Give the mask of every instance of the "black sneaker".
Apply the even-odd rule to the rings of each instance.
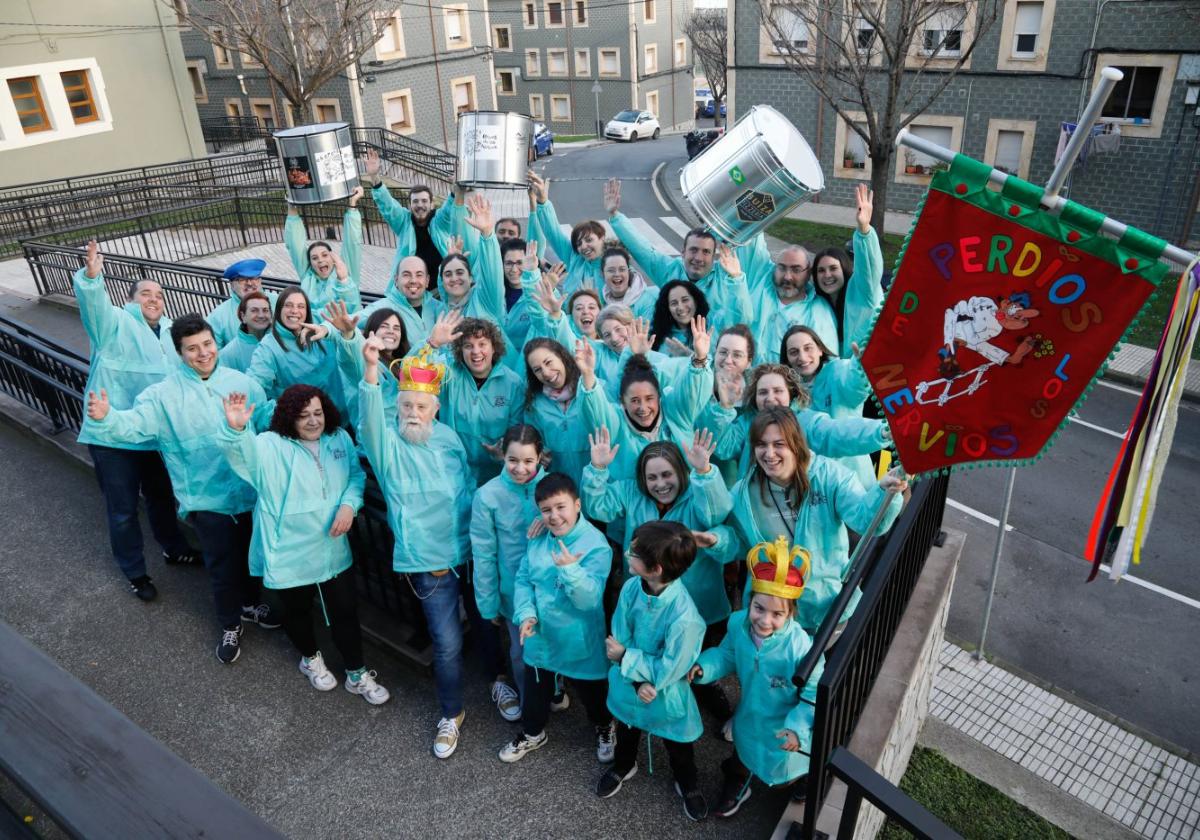
[[[129,581],[129,587],[133,594],[139,599],[144,602],[149,602],[154,600],[157,596],[157,589],[151,581],[150,577],[146,575],[142,575]]]
[[[740,807],[751,795],[751,785],[746,782],[726,781],[722,790],[721,799],[714,811],[717,816],[724,818],[732,817],[738,811]]]
[[[189,549],[183,553],[175,554],[171,554],[165,551],[163,553],[163,560],[167,565],[178,566],[189,566],[202,565],[203,559],[201,554]]]
[[[216,649],[216,655],[219,661],[225,664],[232,664],[240,655],[240,637],[243,631],[241,623],[234,626],[225,628],[222,632],[222,637]]]
[[[807,793],[807,773],[795,779],[791,784],[791,800],[794,802],[805,802]]]
[[[274,613],[269,605],[264,604],[249,606],[243,606],[241,614],[243,622],[249,622],[257,624],[264,629],[275,629],[281,626],[280,620]]]
[[[708,816],[708,805],[700,790],[693,790],[685,793],[677,781],[674,788],[683,801],[683,809],[686,816],[693,821],[702,821]]]
[[[610,769],[605,772],[601,777],[597,785],[597,795],[602,798],[608,798],[613,796],[621,789],[623,782],[633,777],[637,771],[637,766],[635,763],[632,768],[623,776],[619,774],[616,770]]]

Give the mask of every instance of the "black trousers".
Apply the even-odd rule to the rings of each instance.
[[[327,614],[331,634],[347,672],[363,668],[363,651],[362,636],[356,608],[357,594],[352,568],[322,583],[275,590],[283,607],[283,627],[290,641],[304,657],[311,657],[319,651],[314,626],[314,607],[319,619],[324,621]],[[319,606],[322,599],[324,604],[324,610]]]
[[[248,554],[252,533],[252,512],[248,511],[234,515],[205,511],[194,511],[189,516],[201,545],[203,559],[208,571],[217,619],[223,629],[241,624],[241,608],[258,604],[259,581],[249,574]]]
[[[695,695],[698,705],[722,724],[729,720],[732,715],[731,705],[720,684],[716,683],[703,684],[693,683],[691,687]],[[727,632],[728,617],[707,626],[701,648],[706,649],[718,646]]]
[[[663,743],[666,749],[673,776],[685,793],[697,789],[698,783],[698,775],[692,742],[682,743],[663,738]],[[630,727],[619,721],[617,721],[617,737],[613,769],[622,777],[631,770],[635,764],[643,732],[639,729]]]
[[[555,693],[556,675],[552,672],[536,668],[527,663],[525,669],[525,682],[522,694],[522,728],[526,735],[535,736],[543,733],[550,713],[550,702]],[[614,720],[607,707],[608,679],[594,680],[569,679],[584,706],[589,720],[594,726],[606,726]]]

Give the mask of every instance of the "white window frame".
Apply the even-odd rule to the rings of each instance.
[[[646,44],[643,48],[643,75],[651,75],[659,72],[658,55],[658,44]]]
[[[871,177],[872,163],[869,156],[865,156],[863,168],[844,166],[846,152],[851,142],[854,133],[844,119],[839,117],[836,122],[833,175],[838,178],[869,181]],[[862,112],[847,112],[855,124],[867,124],[866,115]]]
[[[568,12],[566,5],[567,0],[544,0],[543,15],[544,13],[544,28],[549,29],[560,29],[565,28]],[[552,23],[550,9],[552,3],[560,6],[560,23]]]
[[[545,115],[545,106],[543,94],[529,94],[530,114],[531,118],[539,121],[546,122]]]
[[[261,68],[264,66],[245,50],[239,50],[238,53],[239,60],[243,68]]]
[[[397,134],[404,135],[410,135],[416,132],[415,121],[415,113],[413,107],[411,87],[384,92],[381,96],[383,128]],[[388,102],[392,99],[399,99],[403,101],[406,114],[408,118],[408,126],[395,129],[389,119],[387,110]]]
[[[789,53],[785,50],[780,48],[779,44],[773,36],[775,34],[763,23],[759,26],[760,36],[760,63],[773,63],[778,64],[786,62]],[[809,61],[813,55],[813,33],[804,18],[792,12],[788,6],[773,3],[769,12],[777,25],[781,22],[774,16],[782,14],[794,15],[794,25],[804,26],[806,36],[804,48],[794,48],[793,55],[802,56],[805,62]]]
[[[949,128],[951,132],[951,141],[949,147],[951,151],[961,151],[964,122],[964,118],[959,116],[920,114],[908,126],[910,131],[915,128],[926,127]],[[928,185],[934,173],[928,172],[919,174],[905,172],[906,165],[905,150],[899,150],[895,157],[894,181],[897,183],[912,184],[924,186]],[[902,115],[903,120],[908,115]]]
[[[570,0],[571,24],[572,28],[584,28],[588,27],[590,19],[590,11],[588,8],[588,0]],[[584,10],[584,18],[582,21],[578,20],[577,13],[580,7]]]
[[[997,59],[997,69],[1021,72],[1042,72],[1046,70],[1057,0],[1042,0],[1042,16],[1034,53],[1029,55],[1015,52],[1017,0],[1006,0],[1003,11],[999,49]]]
[[[29,147],[51,142],[107,132],[113,129],[112,117],[102,73],[94,57],[6,67],[0,68],[0,151]],[[21,126],[16,107],[9,92],[8,79],[36,77],[43,108],[50,123],[50,128],[26,134]],[[62,72],[86,72],[96,118],[77,124],[68,103],[61,76]]]
[[[574,72],[576,76],[591,77],[591,52],[590,48],[575,48],[573,57],[574,63]],[[582,55],[583,60],[579,61]]]
[[[542,77],[541,50],[534,48],[526,48],[524,51],[524,68],[525,78],[537,78]],[[533,58],[532,64],[529,60]]]
[[[660,94],[658,90],[645,92],[645,110],[649,112],[654,116],[655,120],[659,120],[660,104]]]
[[[999,136],[1001,131],[1021,132],[1022,136],[1022,143],[1020,153],[1018,169],[1013,174],[1022,179],[1028,180],[1037,125],[1037,120],[990,119],[988,125],[984,156],[983,160],[995,167],[995,159],[999,144]]]
[[[205,79],[206,62],[201,59],[186,60],[186,66],[190,83],[193,88],[194,100],[197,104],[207,104],[209,100]],[[196,90],[198,81],[199,91]]]
[[[523,0],[521,14],[522,25],[525,30],[538,29],[537,16],[537,5],[535,0]],[[529,13],[532,12],[533,22],[529,23]]]
[[[927,20],[914,36],[906,62],[906,67],[912,68],[949,69],[957,66],[963,53],[971,49],[975,36],[978,4],[970,2],[957,3],[952,0],[926,0],[931,4],[943,7],[953,5],[963,5],[964,14],[960,24],[961,28],[961,36],[958,50],[947,52],[944,47],[935,52],[924,50],[924,34],[932,20]],[[962,63],[961,69],[966,70],[970,68],[973,55],[969,55]],[[942,14],[950,10],[943,9]]]
[[[1120,124],[1122,136],[1149,138],[1157,138],[1161,136],[1172,89],[1178,72],[1179,56],[1149,53],[1131,54],[1100,53],[1096,56],[1093,89],[1100,80],[1100,72],[1106,66],[1147,67],[1160,67],[1161,72],[1149,121],[1138,124],[1129,118],[1118,118],[1100,117],[1100,122]]]
[[[454,103],[454,94],[457,87],[466,85],[469,89],[469,94],[467,106],[469,111],[478,109],[478,88],[475,75],[452,78],[449,85],[450,97],[450,102],[456,113],[459,106]]]
[[[598,47],[597,67],[598,77],[607,78],[615,78],[621,76],[621,71],[620,48],[614,47]],[[605,64],[604,58],[606,53],[610,53],[615,57],[616,69],[611,72],[606,72],[604,68]]]
[[[653,24],[657,22],[657,0],[639,0],[642,8],[642,22],[648,24]],[[650,14],[647,14],[647,9],[650,9]]]
[[[496,91],[498,96],[513,96],[517,95],[517,73],[515,68],[496,68]],[[505,76],[508,80],[508,89],[505,90],[502,80]]]
[[[570,123],[572,120],[570,102],[570,97],[566,94],[550,94],[550,121],[562,123]],[[566,117],[556,117],[554,107],[556,102],[566,104],[567,112]]]
[[[382,48],[384,38],[382,34],[375,43],[374,50],[375,55],[378,60],[385,60],[398,59],[406,57],[406,45],[402,20],[400,11],[398,10],[388,15],[377,17],[376,22],[392,29],[392,37],[398,47],[395,51]]]
[[[566,77],[570,75],[569,57],[566,48],[548,48],[546,51],[546,75],[549,77]],[[557,72],[554,68],[554,58],[557,57],[561,59],[561,70]]]
[[[686,38],[678,38],[673,43],[673,67],[687,66],[687,42]]]
[[[513,42],[512,27],[510,24],[498,24],[492,26],[492,46],[494,50],[504,52],[514,52]],[[507,33],[508,43],[508,47],[499,47],[497,34],[502,30]]]
[[[454,4],[443,6],[443,26],[445,46],[446,51],[456,51],[470,48],[472,44],[469,13],[467,4]],[[448,23],[451,17],[457,17],[459,24],[460,37],[452,40]]]

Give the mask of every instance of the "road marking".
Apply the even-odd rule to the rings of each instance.
[[[600,222],[604,229],[605,233],[605,238],[617,238],[610,224],[606,219]],[[563,233],[569,240],[574,226],[564,223],[560,223],[559,227]]]
[[[1075,423],[1080,425],[1119,439],[1124,439],[1125,434],[1117,432],[1083,420],[1077,417],[1069,417],[1070,422]]]
[[[629,221],[632,225],[648,242],[652,248],[667,256],[679,256],[679,250],[662,236],[643,218],[630,218]]]
[[[1138,390],[1131,388],[1102,379],[1098,379],[1096,384],[1115,390],[1136,396],[1141,396],[1142,392]]]
[[[666,164],[666,161],[661,161],[652,174],[650,181],[655,195],[658,201],[665,211],[671,212],[673,208],[665,201],[657,185],[657,176]]]
[[[1129,574],[1124,574],[1121,579],[1130,583],[1166,597],[1190,607],[1200,610],[1200,601]],[[998,520],[981,512],[947,497],[947,505],[987,524],[993,527],[999,527]],[[1111,572],[1111,568],[1106,564],[1101,564],[1100,569],[1106,575]],[[1015,530],[1011,524],[1006,524],[1006,533]],[[1076,559],[1087,562],[1085,558],[1069,555]]]
[[[673,216],[663,216],[660,220],[682,237],[686,236],[690,230],[686,223],[677,217]]]

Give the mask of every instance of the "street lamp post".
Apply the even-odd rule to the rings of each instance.
[[[603,89],[600,83],[597,79],[591,88],[591,92],[594,94],[595,102],[596,124],[596,131],[597,139],[600,139],[602,135],[601,120],[599,105],[599,95]]]

